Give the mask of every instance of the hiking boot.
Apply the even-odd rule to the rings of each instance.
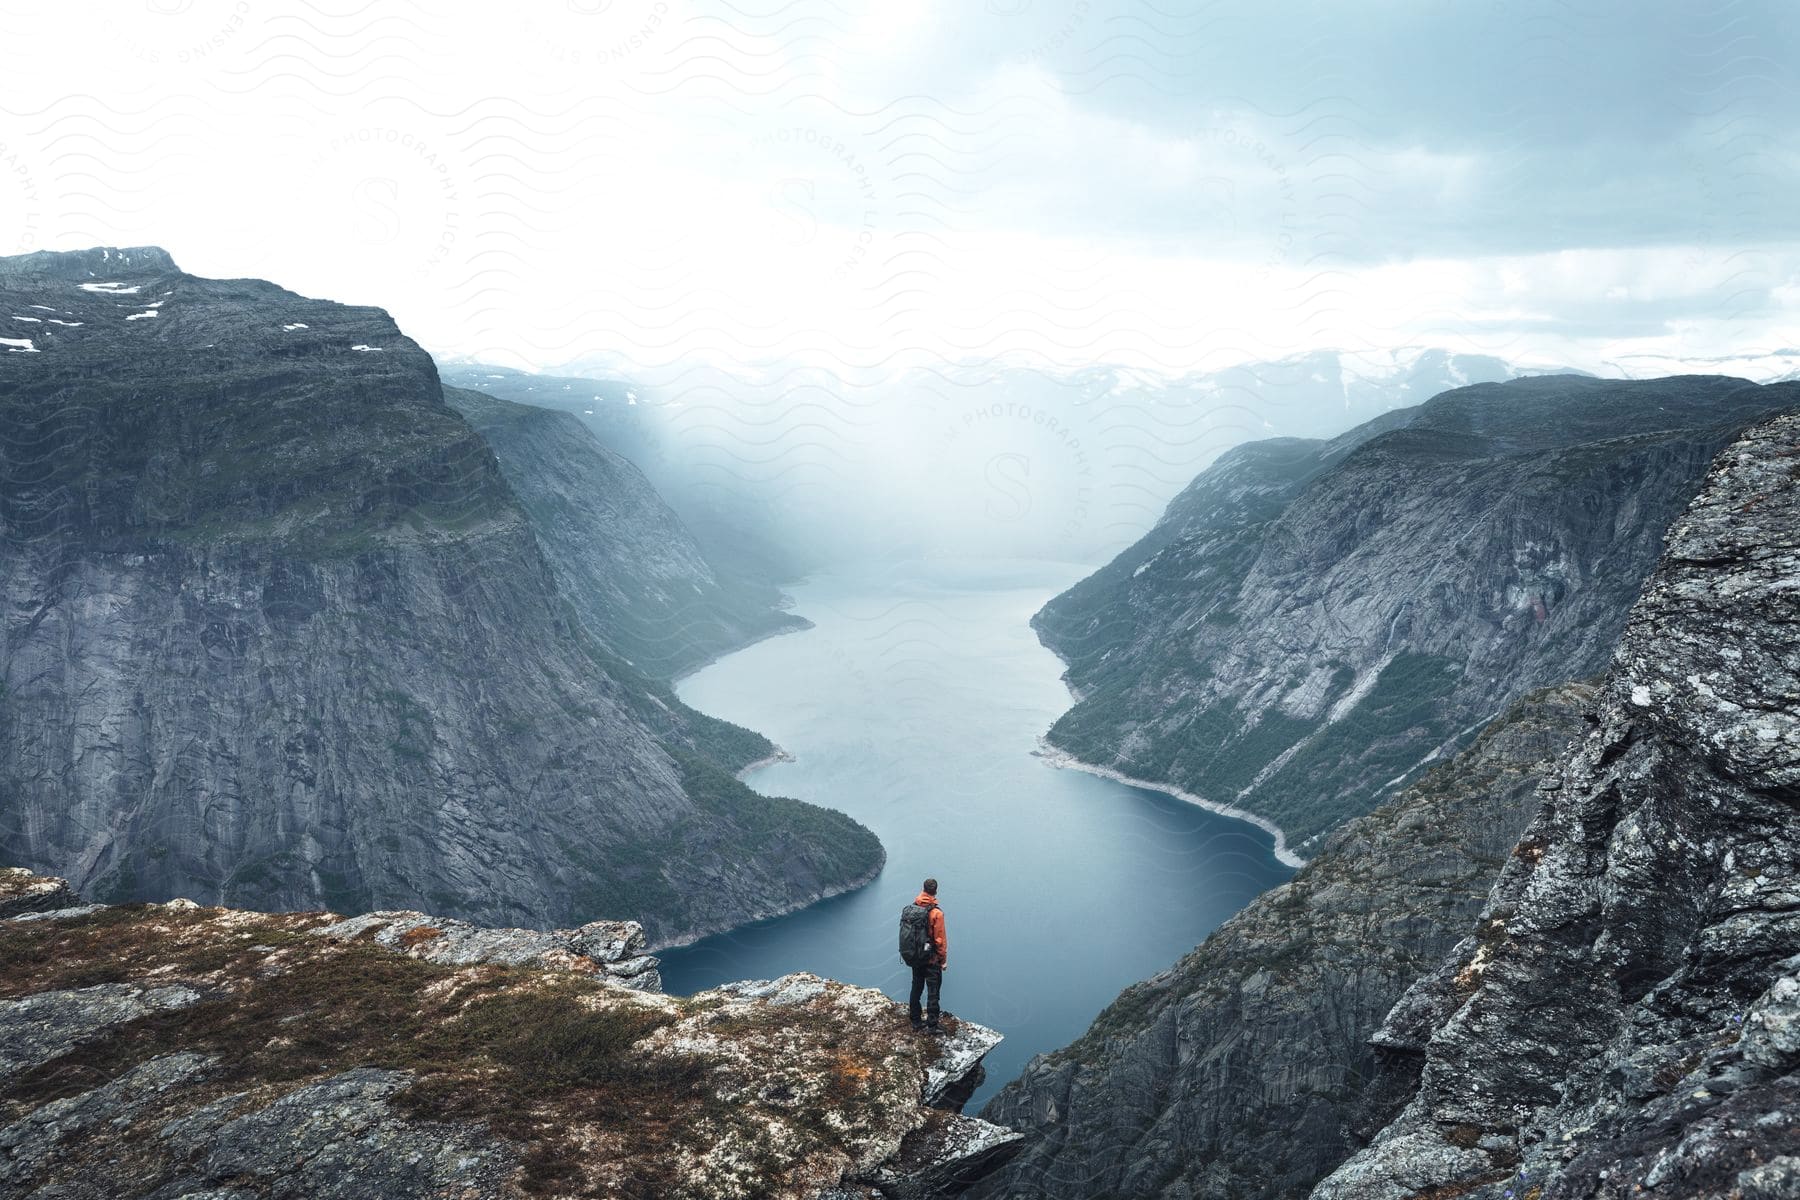
[[[923,1027],[923,1031],[929,1035],[934,1036],[942,1036],[948,1032],[941,1024],[934,1022],[928,1022]]]

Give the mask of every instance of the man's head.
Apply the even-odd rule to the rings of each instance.
[[[934,878],[926,878],[923,883],[923,891],[927,894],[935,896],[938,890],[938,881]]]

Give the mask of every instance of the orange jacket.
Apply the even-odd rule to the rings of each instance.
[[[947,938],[944,915],[934,896],[922,891],[913,903],[928,909],[928,919],[931,936],[937,950],[938,967],[942,968],[947,962]]]

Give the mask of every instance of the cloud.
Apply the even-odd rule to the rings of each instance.
[[[673,373],[685,362],[819,362],[849,375],[937,357],[999,356],[1071,366],[1112,360],[1170,372],[1309,349],[1441,339],[1492,352],[1595,364],[1623,345],[1718,354],[1791,323],[1800,216],[1795,24],[1776,0],[1725,5],[1528,0],[1504,5],[1219,0],[1186,6],[1104,0],[970,0],[965,5],[798,1],[761,10],[706,0],[526,0],[496,21],[405,2],[358,10],[224,0],[38,5],[16,13],[0,46],[0,250],[157,242],[196,272],[269,277],[308,292],[386,306],[432,349],[550,365],[597,353]]]

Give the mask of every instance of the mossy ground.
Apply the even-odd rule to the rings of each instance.
[[[201,992],[199,1003],[121,1024],[0,1086],[0,1124],[113,1080],[139,1063],[181,1050],[218,1060],[205,1080],[172,1096],[153,1123],[242,1092],[248,1110],[299,1087],[361,1066],[409,1071],[415,1082],[395,1099],[398,1110],[416,1119],[482,1124],[519,1148],[521,1189],[530,1194],[681,1197],[756,1195],[743,1188],[836,1177],[848,1163],[864,1161],[919,1120],[918,1090],[928,1048],[906,1031],[903,1013],[880,996],[832,983],[805,1005],[781,1006],[712,993],[690,1000],[631,992],[581,974],[491,965],[453,967],[428,963],[359,939],[345,942],[314,936],[325,916],[133,905],[76,918],[0,924],[0,1000],[103,983],[181,984]],[[156,1142],[144,1129],[116,1129],[92,1139],[66,1169],[79,1170],[130,1142],[137,1157]]]

